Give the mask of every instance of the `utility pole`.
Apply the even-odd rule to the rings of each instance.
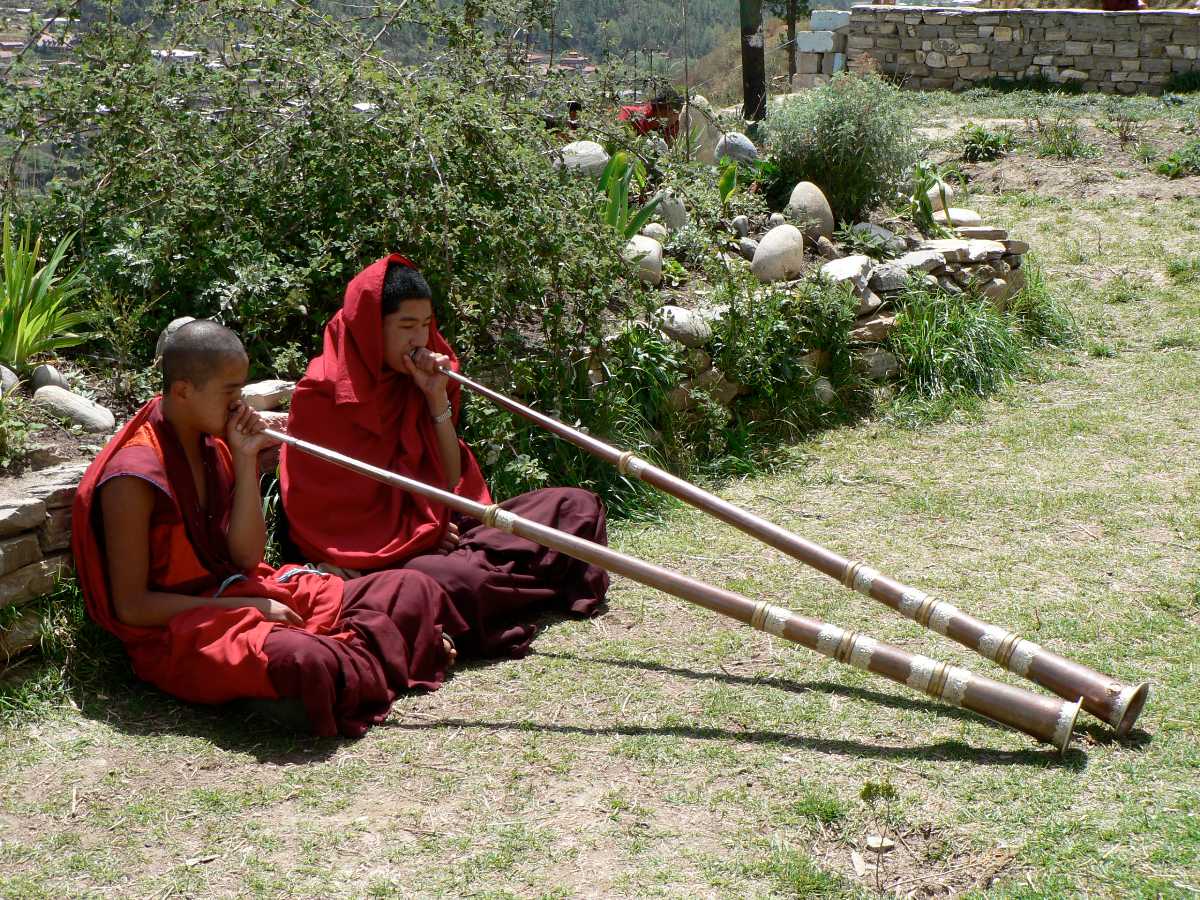
[[[762,20],[762,0],[740,0],[741,40],[741,51],[744,101],[743,114],[747,122],[757,123],[766,117],[766,94],[764,40]]]
[[[787,13],[788,66],[789,82],[790,87],[792,77],[796,75],[796,46],[797,0],[788,0]]]

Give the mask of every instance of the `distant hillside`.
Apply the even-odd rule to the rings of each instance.
[[[649,49],[666,52],[673,57],[682,58],[684,51],[683,0],[559,0],[555,6],[555,31],[567,35],[566,44],[591,56],[618,55]],[[687,44],[692,58],[704,56],[721,42],[727,32],[738,28],[739,0],[686,0],[688,24]]]
[[[724,33],[711,51],[690,65],[690,79],[693,91],[703,95],[717,106],[735,105],[742,101],[742,82],[740,32],[735,28]],[[786,49],[782,46],[786,40],[786,26],[782,20],[772,19],[766,24],[766,61],[769,94],[775,94],[788,91],[786,79],[788,69]],[[799,19],[797,27],[800,31],[808,28],[808,19]]]

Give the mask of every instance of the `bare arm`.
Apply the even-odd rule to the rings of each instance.
[[[144,627],[163,626],[176,614],[203,606],[230,608],[251,607],[259,609],[269,620],[296,625],[302,624],[300,617],[286,606],[266,598],[211,598],[148,590],[149,556],[149,527],[155,501],[155,488],[141,479],[129,475],[109,480],[101,490],[101,501],[110,586],[114,610],[119,621],[127,625]]]
[[[435,422],[439,454],[446,477],[446,488],[452,491],[458,484],[461,479],[461,451],[452,415],[447,417],[443,421]],[[450,403],[444,392],[440,398],[428,398],[430,414],[436,419],[450,409]]]
[[[263,559],[267,537],[259,490],[257,457],[260,451],[274,442],[259,434],[267,425],[256,412],[243,404],[231,415],[226,430],[226,439],[232,452],[235,475],[234,495],[229,526],[226,537],[231,558],[240,569],[247,570],[257,566]]]

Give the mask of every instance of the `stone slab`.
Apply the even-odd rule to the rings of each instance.
[[[66,553],[58,556],[49,557],[0,577],[0,609],[12,605],[20,605],[50,592],[59,576],[71,568],[70,558]]]
[[[28,531],[41,525],[45,519],[47,510],[44,502],[40,499],[28,497],[13,497],[0,500],[0,537],[6,537]]]
[[[7,575],[19,569],[42,560],[42,553],[37,536],[33,533],[27,533],[17,536],[0,540],[0,576]]]

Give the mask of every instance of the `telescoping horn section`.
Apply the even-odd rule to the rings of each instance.
[[[988,679],[967,670],[900,649],[854,631],[801,616],[781,606],[759,602],[522,517],[493,504],[488,506],[269,428],[264,433],[296,449],[362,475],[427,498],[494,527],[600,567],[813,650],[832,659],[890,679],[946,703],[967,709],[1045,742],[1064,753],[1070,743],[1079,703],[1062,701]]]
[[[636,456],[539,412],[445,367],[440,370],[457,382],[617,467],[624,476],[637,478],[693,506],[812,567],[857,592],[886,605],[927,628],[947,637],[1069,701],[1081,700],[1082,708],[1113,727],[1119,737],[1129,733],[1148,699],[1149,683],[1128,685],[1046,649],[1007,630],[981,621],[954,606],[885,576],[862,562],[851,560],[718,497]]]

